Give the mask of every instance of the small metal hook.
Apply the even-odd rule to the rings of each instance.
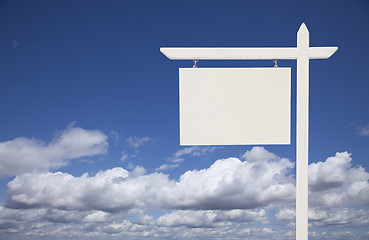
[[[197,68],[197,65],[196,65],[199,60],[200,59],[193,59],[193,63],[194,62],[193,68]]]
[[[274,63],[275,63],[274,68],[278,68],[278,64],[277,63],[278,59],[273,59]]]

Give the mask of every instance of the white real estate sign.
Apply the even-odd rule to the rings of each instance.
[[[291,68],[180,68],[179,73],[180,105],[180,145],[245,145],[290,144],[290,130],[291,88]]]
[[[286,115],[287,107],[281,98],[284,93],[290,98],[290,89],[283,88],[278,83],[283,77],[277,77],[273,74],[273,81],[265,75],[268,70],[264,69],[259,73],[265,76],[260,78],[254,74],[248,75],[260,81],[249,84],[248,81],[239,81],[239,78],[246,78],[247,73],[243,76],[234,69],[220,69],[217,76],[214,72],[207,76],[205,71],[212,71],[216,69],[180,69],[181,116],[180,117],[181,145],[219,145],[242,144],[277,144],[290,143],[289,134],[290,117]],[[296,104],[296,240],[308,240],[308,157],[309,123],[309,59],[326,59],[330,57],[337,51],[338,47],[309,47],[309,31],[303,22],[297,33],[297,47],[267,48],[219,48],[215,47],[177,48],[163,48],[159,50],[170,59],[193,60],[260,60],[297,59]],[[272,121],[278,117],[287,121],[289,127]],[[251,103],[257,104],[262,112],[255,111],[255,105]],[[189,77],[193,77],[199,81],[191,81]],[[228,82],[232,82],[232,88],[228,88]],[[273,124],[270,132],[267,124]],[[279,95],[277,90],[286,91]],[[212,98],[207,101],[203,95]],[[275,72],[287,70],[274,69]],[[264,137],[255,136],[256,132]],[[290,73],[288,73],[288,82],[290,82]],[[218,103],[216,110],[214,101]],[[228,71],[232,74],[224,74]],[[249,90],[255,87],[255,91]],[[215,93],[210,92],[215,89]],[[220,98],[227,102],[222,102]],[[288,128],[288,133],[284,130]]]

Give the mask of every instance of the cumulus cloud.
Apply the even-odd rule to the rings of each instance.
[[[89,237],[108,236],[117,237],[170,239],[187,238],[215,238],[294,239],[295,195],[294,163],[287,159],[278,156],[261,147],[254,147],[243,155],[243,161],[236,158],[219,159],[206,169],[187,171],[177,180],[170,179],[168,175],[161,173],[147,173],[143,167],[137,167],[130,171],[120,168],[107,169],[91,176],[87,174],[78,177],[59,172],[27,173],[18,176],[7,184],[9,196],[5,207],[0,208],[0,228],[6,230],[0,231],[0,238],[2,233],[24,229],[35,234],[48,232],[49,236],[70,237]],[[368,194],[368,186],[369,174],[361,167],[353,167],[351,155],[345,151],[321,161],[310,165],[309,217],[311,226],[321,228],[334,226],[341,229],[352,227],[369,227]],[[337,230],[333,232],[311,231],[310,235],[311,239],[344,239],[346,232]],[[366,236],[351,231],[351,239],[360,239]],[[159,209],[155,217],[145,214],[151,209]],[[278,220],[278,228],[268,228]],[[56,223],[65,223],[57,228]]]
[[[143,214],[139,211],[133,210],[126,213],[111,213],[100,211],[79,211],[61,210],[50,208],[39,208],[23,210],[6,208],[0,206],[0,239],[12,239],[10,234],[24,234],[24,239],[28,239],[33,236],[35,237],[46,236],[51,239],[55,239],[59,237],[62,239],[69,238],[80,238],[85,239],[89,237],[95,237],[98,235],[105,235],[109,230],[115,226],[128,226],[133,227],[132,232],[138,231],[133,228],[139,226],[125,219],[135,215]],[[144,223],[149,224],[148,220],[149,216],[144,215],[134,220],[137,221],[147,221]],[[129,229],[121,229],[126,235]]]
[[[343,208],[333,210],[329,209],[323,210],[318,210],[314,209],[311,211],[309,211],[309,220],[312,221],[315,226],[324,226],[328,225],[330,226],[335,225],[348,227],[361,226],[369,226],[369,210],[365,209]]]
[[[71,127],[61,132],[48,144],[39,140],[21,137],[5,142],[0,142],[0,177],[13,176],[36,170],[43,171],[50,169],[56,169],[68,163],[68,161],[72,159],[106,153],[108,145],[107,140],[107,136],[96,130],[87,130],[76,127]]]
[[[309,204],[314,207],[316,206],[333,207],[340,207],[346,204],[360,204],[369,205],[369,173],[365,171],[365,169],[359,166],[357,167],[352,167],[352,160],[351,155],[347,152],[341,152],[343,153],[338,153],[333,157],[329,157],[323,162],[312,163],[309,167],[309,181],[310,195]]]
[[[316,191],[321,191],[342,186],[347,180],[348,176],[348,170],[351,165],[351,158],[349,152],[344,152],[342,153],[336,153],[336,157],[329,157],[325,162],[321,162],[313,163],[309,166],[309,186],[311,190]]]
[[[327,158],[325,161],[313,163],[309,165],[309,219],[311,226],[324,227],[329,227],[336,226],[340,227],[369,226],[369,211],[366,209],[369,204],[369,173],[363,168],[359,166],[353,168],[351,155],[347,152],[341,152],[332,157]],[[290,222],[291,225],[295,219],[295,210],[293,205],[292,208],[282,208],[277,212],[275,216],[277,220]],[[311,233],[313,237],[328,239],[328,236],[315,233]],[[335,236],[329,236],[333,239],[342,239]]]
[[[294,180],[286,174],[295,166],[290,160],[279,158],[272,162],[248,162],[233,158],[229,158],[216,161],[207,169],[189,171],[183,174],[178,181],[170,180],[167,174],[155,173],[132,177],[130,172],[121,168],[116,168],[100,172],[94,176],[89,176],[85,174],[80,177],[75,177],[66,173],[29,173],[18,176],[8,184],[9,195],[8,206],[15,208],[26,208],[43,206],[66,209],[116,211],[140,207],[148,207],[153,206],[171,209],[247,209],[279,203],[283,203],[294,200]],[[260,150],[255,147],[255,151]]]
[[[147,136],[143,137],[142,137],[132,136],[134,137],[129,137],[126,141],[130,147],[137,148],[143,146],[145,144],[153,141],[153,139]]]
[[[8,183],[8,188],[10,195],[7,204],[8,207],[15,208],[26,208],[49,207],[67,210],[99,210],[108,212],[125,211],[136,208],[149,206],[152,202],[157,200],[161,188],[171,184],[166,175],[153,173],[155,174],[144,175],[145,171],[142,167],[136,167],[132,172],[119,168],[115,168],[100,172],[91,177],[87,174],[77,177],[64,173],[59,172],[55,173],[29,173],[18,176],[12,181]]]
[[[252,162],[242,161],[236,158],[229,158],[227,159],[218,160],[207,169],[187,171],[180,178],[175,189],[168,193],[167,196],[171,196],[165,205],[175,208],[184,209],[249,209],[269,205],[269,203],[288,202],[294,199],[295,188],[293,179],[286,174],[293,168],[294,164],[286,158],[280,158],[272,162]]]
[[[247,160],[249,162],[264,161],[262,162],[274,161],[280,159],[280,157],[268,151],[262,147],[253,147],[251,151],[247,151],[243,154],[242,158]]]
[[[281,208],[275,215],[276,219],[279,220],[294,220],[295,218],[296,213],[295,209],[287,208]]]
[[[181,226],[199,228],[208,228],[224,226],[228,226],[232,224],[232,222],[253,222],[268,223],[267,215],[265,210],[230,210],[224,211],[214,210],[201,210],[197,211],[191,210],[182,210],[174,211],[170,213],[164,215],[158,218],[157,223],[159,226],[174,227],[179,227]]]
[[[320,207],[310,207],[308,214],[309,222],[314,226],[324,227],[325,226],[331,226],[335,225],[348,227],[359,226],[369,226],[369,210],[365,209],[350,208],[346,207],[338,208],[326,208],[322,206]],[[296,213],[295,209],[287,208],[282,208],[277,212],[275,216],[277,220],[282,221],[295,221]]]
[[[7,184],[9,193],[8,206],[15,208],[52,207],[60,209],[119,211],[133,208],[148,207],[157,207],[170,209],[195,210],[201,209],[216,210],[251,209],[270,206],[293,204],[295,200],[295,180],[291,171],[295,164],[288,159],[279,157],[260,147],[256,147],[245,153],[246,162],[235,158],[230,158],[217,160],[208,168],[200,170],[193,170],[185,172],[177,181],[171,180],[168,175],[161,173],[145,174],[145,169],[137,166],[132,172],[119,167],[100,172],[93,176],[87,174],[77,177],[61,172],[54,173],[48,172],[41,173],[33,172],[20,175]],[[351,158],[349,153],[343,152],[329,158],[325,161],[311,164],[309,168],[310,196],[309,202],[311,207],[341,207],[348,203],[369,205],[369,174],[361,167],[351,167]],[[162,170],[169,166],[161,166]]]

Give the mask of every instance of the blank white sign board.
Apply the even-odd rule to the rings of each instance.
[[[180,145],[256,145],[279,144],[290,144],[291,73],[290,68],[179,68],[180,109]]]

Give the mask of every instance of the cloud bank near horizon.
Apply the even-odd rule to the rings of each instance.
[[[241,158],[226,158],[217,160],[206,169],[185,171],[178,179],[171,179],[169,175],[161,172],[150,172],[138,165],[130,171],[119,167],[104,170],[92,175],[86,173],[80,176],[74,176],[68,173],[51,171],[79,157],[106,154],[108,146],[106,135],[99,131],[79,128],[69,128],[60,133],[48,144],[33,139],[19,138],[11,141],[0,143],[0,153],[2,176],[17,175],[8,184],[8,199],[0,209],[0,235],[6,239],[15,234],[38,237],[42,235],[55,238],[105,237],[110,238],[125,236],[133,239],[151,237],[170,239],[194,237],[199,238],[234,237],[262,239],[278,238],[283,239],[294,239],[295,192],[294,162],[270,152],[262,147],[254,147],[243,154]],[[353,166],[351,155],[347,152],[339,152],[323,161],[309,164],[309,201],[310,237],[314,239],[359,239],[369,236],[365,231],[349,231],[352,227],[366,229],[369,225],[369,173],[361,166]],[[191,149],[178,153],[179,157],[185,154],[206,153],[212,149]],[[21,166],[16,171],[9,159],[16,159],[19,165],[30,160],[30,165]],[[336,227],[337,231],[327,233],[326,228]],[[20,146],[24,147],[17,153],[14,149]],[[273,224],[284,227],[273,228]]]

